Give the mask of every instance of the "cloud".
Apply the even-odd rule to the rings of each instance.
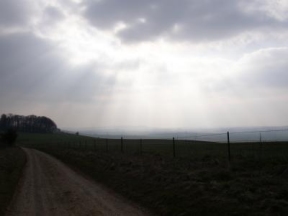
[[[235,36],[248,31],[256,31],[269,28],[272,24],[275,27],[287,27],[287,20],[281,20],[269,15],[267,11],[263,10],[253,14],[254,7],[249,7],[241,1],[209,0],[204,1],[190,0],[176,1],[178,0],[162,0],[158,1],[150,0],[146,1],[138,0],[125,0],[121,1],[113,0],[97,1],[87,0],[82,3],[85,6],[84,15],[96,28],[104,29],[113,29],[120,23],[124,23],[126,26],[117,32],[118,37],[127,42],[140,42],[162,37],[177,40],[187,40],[193,42],[218,40]]]
[[[100,101],[102,97],[108,94],[114,83],[113,78],[109,77],[102,73],[101,64],[93,63],[93,64],[78,66],[71,66],[65,61],[64,57],[60,55],[61,51],[58,47],[49,42],[29,34],[15,34],[13,35],[0,37],[0,66],[1,64],[0,73],[1,77],[0,82],[0,92],[1,104],[18,101],[18,105],[24,101],[34,103],[53,103],[51,104],[70,102],[76,103],[81,102],[89,103],[90,102]]]
[[[254,1],[246,2],[245,1],[245,5],[243,4],[250,13],[263,13],[267,16],[277,20],[280,21],[287,21],[288,17],[288,2],[285,0],[269,1],[271,0],[254,0]]]
[[[0,3],[0,26],[9,27],[14,26],[18,26],[29,23],[28,22],[33,8],[30,0],[25,0],[21,1],[15,0],[1,0]]]
[[[49,6],[45,8],[43,15],[43,20],[44,24],[45,24],[53,23],[51,24],[61,21],[64,17],[63,13],[56,7],[52,6]]]
[[[271,123],[282,119],[274,116],[273,103],[286,108],[287,94],[287,40],[287,5],[285,1],[279,0],[279,5],[273,4],[268,0],[235,1],[219,0],[157,0],[60,0],[52,0],[48,2],[43,0],[23,0],[20,5],[18,0],[2,0],[0,5],[0,88],[1,110],[20,112],[46,113],[60,120],[61,124],[71,125],[80,122],[84,127],[90,120],[92,125],[120,125],[126,124],[136,125],[143,121],[148,125],[173,127],[195,125],[224,124],[223,116],[229,113],[236,114],[238,119],[231,118],[228,122],[236,125],[257,122],[253,117],[264,105],[269,108],[261,113],[271,116]],[[79,117],[79,113],[86,114]]]
[[[260,50],[245,56],[245,57],[240,60],[238,67],[241,68],[241,73],[239,79],[248,86],[252,88],[256,88],[258,87],[270,89],[279,89],[279,88],[288,90],[287,79],[288,81],[288,74],[287,72],[288,68],[288,64],[286,56],[288,55],[288,48],[272,48]]]
[[[286,57],[288,54],[288,47],[283,47],[281,48],[271,48],[263,49],[247,54],[239,60],[230,65],[230,73],[228,73],[220,79],[213,79],[209,88],[204,88],[203,90],[210,93],[222,95],[227,95],[237,97],[250,97],[272,98],[276,95],[288,96],[288,86],[287,84],[288,76],[287,72],[288,68],[288,64]]]

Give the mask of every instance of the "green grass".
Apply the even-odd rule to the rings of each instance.
[[[8,148],[0,148],[0,215],[4,215],[4,214],[9,203],[13,195],[18,182],[22,174],[22,170],[26,162],[26,156],[24,152],[18,147],[12,147]]]

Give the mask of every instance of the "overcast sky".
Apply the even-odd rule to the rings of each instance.
[[[32,114],[51,117],[60,127],[133,127],[143,126],[157,128],[180,128],[187,129],[220,127],[288,125],[288,0],[94,0],[0,0],[0,112],[27,115]]]

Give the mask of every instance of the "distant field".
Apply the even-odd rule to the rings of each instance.
[[[90,140],[90,142],[93,138],[88,137],[84,136],[79,136],[74,134],[62,133],[53,133],[55,134],[49,133],[19,133],[17,141],[21,143],[28,144],[26,143],[36,144],[34,143],[41,144],[45,144],[54,143],[59,142],[57,143],[72,142],[77,142],[87,140],[87,141]]]
[[[201,158],[211,156],[221,158],[228,158],[228,147],[227,143],[222,143],[186,140],[177,140],[159,139],[111,139],[95,138],[86,136],[62,133],[56,134],[38,134],[20,133],[19,135],[18,142],[24,146],[39,147],[43,146],[57,148],[66,148],[97,151],[104,152],[121,152],[127,154],[157,154],[169,157],[186,157]],[[254,142],[256,143],[231,143],[230,148],[231,158],[247,157],[257,159],[287,157],[288,155],[288,142],[266,142],[260,143]]]

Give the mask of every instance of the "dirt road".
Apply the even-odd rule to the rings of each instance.
[[[27,154],[27,164],[25,168],[24,173],[11,205],[7,212],[7,216],[23,216],[27,215],[32,216],[51,216],[67,216],[78,215],[82,216],[105,215],[109,216],[118,215],[129,216],[144,215],[148,215],[148,213],[127,201],[118,195],[114,194],[96,183],[81,176],[56,159],[42,152],[31,149],[24,149]]]

